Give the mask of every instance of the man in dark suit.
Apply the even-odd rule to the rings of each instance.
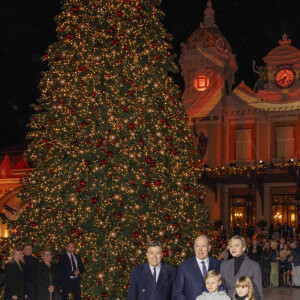
[[[128,300],[171,300],[172,294],[172,288],[173,284],[176,274],[176,269],[169,265],[161,263],[163,255],[163,251],[161,243],[157,242],[152,242],[148,245],[146,254],[148,262],[133,268],[131,274],[129,283],[128,296]]]
[[[172,297],[172,300],[194,300],[201,294],[206,291],[206,287],[204,277],[207,272],[211,270],[220,271],[221,261],[207,256],[211,248],[208,238],[204,235],[199,235],[195,240],[194,244],[195,256],[179,264],[178,271],[174,285]]]
[[[37,259],[32,256],[33,250],[32,246],[28,244],[26,245],[25,246],[23,251],[24,253],[24,258],[26,269],[26,277],[27,283],[28,295],[30,300],[35,300],[35,288],[36,290],[35,281],[35,272],[37,264]]]
[[[71,242],[66,245],[66,253],[60,256],[59,261],[59,269],[61,277],[61,283],[62,293],[61,300],[68,300],[68,296],[70,292],[71,292],[75,300],[81,300],[81,286],[80,288],[81,279],[80,275],[85,270],[80,257],[74,253],[75,249],[75,245]]]

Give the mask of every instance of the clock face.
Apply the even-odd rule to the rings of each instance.
[[[278,87],[283,88],[287,88],[291,86],[295,80],[295,76],[294,72],[290,69],[282,69],[276,74],[275,78],[275,82]]]

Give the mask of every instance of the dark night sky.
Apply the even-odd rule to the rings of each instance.
[[[39,59],[45,52],[49,44],[56,40],[54,16],[60,11],[60,0],[0,0],[0,70],[1,74],[0,97],[0,148],[24,142],[29,117],[33,112],[29,105],[35,102],[39,95],[38,85],[41,71],[48,67]],[[292,40],[292,44],[300,49],[300,0],[213,0],[213,6],[216,12],[216,22],[224,36],[228,39],[236,56],[239,69],[236,75],[236,83],[245,80],[248,85],[253,86],[256,77],[251,70],[252,58],[260,64],[262,59],[272,48],[276,47],[284,31]],[[164,23],[168,31],[174,35],[173,43],[175,52],[179,54],[181,42],[185,42],[194,30],[198,28],[200,23],[203,19],[203,13],[207,0],[164,0],[161,7],[166,14]],[[177,83],[183,86],[181,76],[176,76]]]

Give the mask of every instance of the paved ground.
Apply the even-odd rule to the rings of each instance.
[[[264,300],[296,300],[300,299],[300,288],[287,288],[279,287],[281,288],[272,289],[268,288],[264,289]]]

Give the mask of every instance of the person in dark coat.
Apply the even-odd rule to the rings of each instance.
[[[37,265],[36,270],[36,289],[35,300],[60,300],[59,287],[60,279],[58,265],[50,261],[52,258],[51,251],[47,250],[43,252],[43,261]],[[49,297],[52,296],[52,298]]]
[[[282,228],[283,237],[285,240],[289,237],[288,236],[290,229],[287,223],[285,222]]]
[[[262,249],[258,244],[257,240],[255,239],[252,240],[252,245],[249,247],[248,252],[248,257],[252,260],[257,262],[260,263],[261,259],[261,255]]]
[[[173,283],[176,275],[176,269],[170,265],[164,264],[161,262],[163,255],[163,251],[161,243],[155,241],[148,244],[146,254],[148,262],[133,268],[131,274],[129,283],[128,296],[127,300],[171,300]]]
[[[26,273],[25,266],[22,255],[22,251],[18,250],[19,249],[15,249],[11,252],[9,262],[5,266],[5,272],[6,282],[4,299],[7,300],[17,299],[18,300],[27,298],[28,293],[27,292]]]
[[[266,241],[262,250],[261,256],[262,266],[262,275],[263,287],[269,287],[270,283],[270,273],[271,269],[270,260],[270,246],[269,242]]]
[[[172,300],[194,300],[200,295],[207,291],[204,277],[208,271],[214,270],[220,272],[221,261],[216,259],[209,256],[209,252],[211,248],[208,238],[204,235],[200,235],[195,239],[194,246],[195,256],[180,263],[178,267],[178,272],[175,281],[172,296]],[[221,285],[220,290],[225,289]]]
[[[35,269],[38,262],[37,259],[32,256],[33,250],[32,246],[28,244],[29,245],[25,245],[23,252],[24,252],[24,260],[26,267],[26,273],[27,283],[28,295],[30,300],[35,300]]]
[[[269,238],[271,239],[273,235],[275,230],[274,229],[273,223],[271,223],[269,227]]]
[[[75,245],[71,242],[66,245],[66,253],[60,256],[58,266],[59,264],[59,268],[61,279],[61,283],[62,293],[61,300],[68,300],[69,293],[72,293],[74,300],[81,300],[81,275],[85,270],[83,264],[79,255],[74,254],[75,249]]]
[[[299,287],[300,287],[300,246],[298,241],[293,241],[290,245],[292,254],[292,258],[291,256],[292,262],[293,276],[294,286]]]
[[[3,261],[5,252],[3,250],[3,245],[0,244],[0,289],[3,285],[4,287],[5,281],[4,266]]]
[[[277,234],[278,232],[279,238],[280,240],[281,236],[282,227],[280,222],[277,222],[276,229]]]
[[[223,223],[220,227],[219,231],[220,237],[220,238],[222,241],[226,241],[226,228],[225,230]]]

